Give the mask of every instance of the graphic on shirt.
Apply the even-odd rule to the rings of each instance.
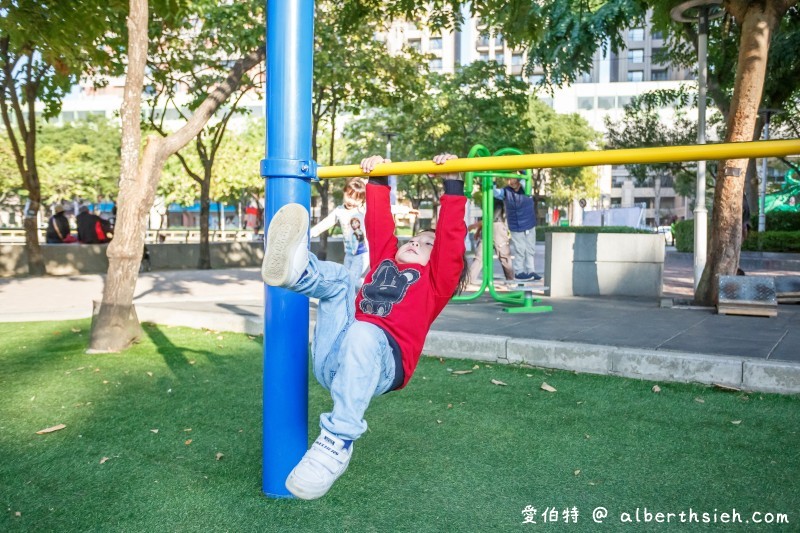
[[[359,306],[362,312],[373,315],[384,317],[390,313],[394,304],[402,301],[409,287],[419,280],[421,275],[419,271],[410,268],[400,271],[391,260],[385,259],[373,273],[371,282],[362,286],[362,298]]]
[[[362,220],[358,217],[355,216],[350,219],[350,226],[353,234],[350,237],[350,245],[349,249],[354,250],[354,255],[358,255],[367,252],[365,236],[362,226]]]

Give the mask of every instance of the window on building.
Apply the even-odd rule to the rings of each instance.
[[[495,42],[497,46],[503,46],[504,40],[502,34],[500,34],[498,33],[495,37]]]
[[[549,107],[552,109],[554,105],[554,101],[553,98],[538,98]]]
[[[628,62],[633,63],[644,63],[644,49],[629,49],[628,52]]]
[[[624,95],[617,97],[617,107],[619,108],[623,108],[631,102],[632,98],[632,96]]]
[[[540,83],[543,79],[543,75],[539,74],[535,74],[530,76],[529,81],[532,84],[536,84]],[[551,106],[552,108],[552,103]]]
[[[523,63],[523,54],[515,53],[511,55],[511,64],[514,65],[522,65]]]
[[[594,97],[578,97],[577,102],[577,106],[579,110],[590,110],[594,109]]]
[[[443,65],[442,63],[442,59],[440,58],[435,58],[430,60],[429,65],[430,70],[436,71],[440,71],[441,70]]]
[[[660,69],[656,70],[651,70],[651,81],[664,81],[668,80],[668,73],[667,69]]]
[[[482,61],[486,62],[489,61],[489,54],[485,52],[483,52],[479,54],[479,60]]]
[[[627,76],[627,81],[630,82],[639,82],[643,81],[644,77],[643,75],[643,71],[639,70],[634,70],[632,71],[628,71]]]
[[[421,40],[417,38],[418,39],[409,39],[407,44],[409,48],[418,51],[422,50],[421,49]]]
[[[666,63],[668,60],[665,48],[661,47],[653,47],[651,51],[652,62],[657,63]]]
[[[432,37],[429,41],[429,46],[431,50],[441,50],[443,45],[443,42],[441,37]]]
[[[654,31],[656,32],[652,32],[651,37],[654,40],[663,40],[664,38],[664,33],[661,31]]]
[[[488,35],[482,35],[478,37],[476,44],[477,47],[488,47],[489,45],[489,39]]]
[[[504,54],[501,52],[499,52],[495,54],[495,60],[499,65],[503,65],[504,63]]]
[[[628,32],[628,39],[631,41],[643,41],[645,33],[644,28],[631,28]]]
[[[577,83],[593,83],[592,74],[588,72],[585,72],[580,74],[579,75],[576,80]]]
[[[597,100],[597,106],[599,109],[608,110],[614,108],[615,100],[615,96],[599,96]]]

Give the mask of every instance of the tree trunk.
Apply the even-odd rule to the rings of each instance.
[[[655,226],[657,229],[660,224],[660,207],[662,183],[661,176],[656,176],[654,179],[654,218]]]
[[[42,249],[39,240],[38,215],[40,208],[40,192],[38,188],[29,191],[29,206],[23,214],[23,225],[25,232],[25,237],[28,266],[28,274],[32,276],[41,276],[46,274]]]
[[[140,160],[141,131],[140,126],[141,100],[148,45],[148,0],[130,0],[127,75],[121,115],[122,126],[121,173],[118,201],[118,215],[115,236],[108,248],[109,269],[105,282],[102,301],[93,322],[88,353],[118,352],[128,347],[141,336],[141,329],[133,305],[133,297],[144,245],[147,217],[154,200],[157,185],[166,159],[196,137],[218,108],[238,87],[244,73],[265,58],[265,48],[261,47],[236,63],[227,79],[217,84],[183,127],[167,137],[149,136]]]
[[[200,244],[198,269],[205,270],[211,269],[210,251],[209,242],[209,235],[210,195],[210,173],[207,171],[201,184],[200,209]]]
[[[782,0],[759,2],[748,2],[744,0],[729,0],[725,5],[742,26],[735,84],[727,125],[725,142],[742,142],[752,140],[756,120],[763,91],[771,34],[785,11],[775,11],[778,6],[788,8],[789,2]],[[744,184],[748,159],[735,159],[719,162],[714,197],[711,231],[711,237],[707,262],[696,291],[695,300],[702,305],[714,305],[718,298],[718,280],[720,275],[734,275],[738,266],[742,234],[742,204]]]

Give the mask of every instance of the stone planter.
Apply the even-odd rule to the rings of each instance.
[[[587,296],[641,296],[657,298],[661,296],[665,249],[663,236],[658,234],[596,233],[571,233],[547,232],[545,238],[545,286],[550,288],[546,294],[552,297]]]

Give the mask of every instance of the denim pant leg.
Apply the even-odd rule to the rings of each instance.
[[[394,379],[394,360],[392,350],[383,331],[375,325],[366,322],[354,321],[349,327],[339,348],[329,359],[336,359],[337,364],[330,388],[333,404],[332,412],[320,415],[320,426],[338,437],[349,440],[357,440],[367,429],[367,424],[363,417],[372,398],[386,392],[390,389]]]
[[[525,271],[529,273],[535,272],[535,262],[536,240],[536,231],[534,226],[534,228],[525,232],[526,240],[526,248]]]
[[[303,277],[289,289],[309,297],[319,299],[312,350],[313,371],[316,378],[326,389],[330,389],[336,366],[335,354],[348,328],[354,320],[355,308],[355,293],[350,274],[338,263],[318,260],[314,254],[309,253],[309,264]]]

